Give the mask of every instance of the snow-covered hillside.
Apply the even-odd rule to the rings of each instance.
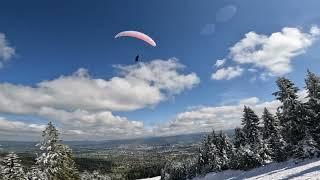
[[[229,170],[218,173],[211,173],[206,176],[201,178],[196,178],[192,180],[223,180],[230,179],[234,180],[247,179],[272,180],[282,179],[289,180],[289,179],[304,180],[308,179],[315,180],[320,180],[320,159],[313,159],[311,160],[307,160],[296,164],[292,161],[289,161],[281,163],[274,163],[248,171],[233,170]]]
[[[204,177],[198,178],[194,178],[193,180],[231,180],[249,179],[254,180],[252,179],[265,180],[278,180],[276,179],[291,180],[293,179],[298,180],[320,180],[320,159],[313,159],[309,160],[306,160],[302,162],[296,164],[292,161],[290,161],[279,163],[272,163],[265,166],[250,170],[251,171],[229,170],[217,173],[211,173]],[[158,177],[142,179],[145,180],[160,180],[160,176]]]

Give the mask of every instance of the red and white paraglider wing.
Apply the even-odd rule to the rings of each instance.
[[[156,45],[156,43],[152,38],[145,34],[137,31],[125,31],[118,33],[115,37],[115,38],[124,37],[131,37],[136,38],[142,40],[146,42],[152,46],[155,47]]]

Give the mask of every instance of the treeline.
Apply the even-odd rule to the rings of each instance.
[[[249,106],[244,106],[242,121],[242,127],[235,128],[235,134],[232,141],[226,134],[213,131],[204,139],[199,150],[196,158],[187,160],[184,162],[178,162],[168,163],[162,171],[161,176],[161,180],[174,180],[191,179],[197,176],[202,176],[208,173],[221,171],[229,169],[235,169],[246,170],[264,165],[271,162],[280,162],[289,159],[294,159],[298,161],[306,158],[319,157],[320,153],[319,149],[320,143],[320,77],[308,70],[305,82],[305,88],[308,93],[306,101],[301,101],[297,94],[299,90],[289,79],[282,77],[277,80],[278,91],[272,94],[282,103],[277,109],[276,114],[271,114],[266,107],[260,119],[253,110]]]
[[[3,180],[81,180],[108,180],[112,178],[104,175],[100,175],[99,172],[95,171],[92,173],[85,172],[80,174],[76,166],[72,156],[72,152],[70,148],[66,145],[62,144],[59,135],[58,131],[50,121],[45,129],[42,134],[43,140],[37,145],[39,148],[39,153],[34,161],[34,164],[27,170],[22,167],[20,159],[18,155],[13,152],[6,155],[2,161],[2,165],[0,165],[0,179]]]
[[[103,174],[112,173],[113,162],[108,160],[95,158],[74,158],[75,164],[76,162],[77,167],[80,172],[88,171],[91,172],[99,170],[100,173]]]

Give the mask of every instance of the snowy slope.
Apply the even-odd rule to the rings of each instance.
[[[290,180],[288,179],[304,180],[309,179],[316,180],[320,180],[320,159],[313,159],[311,160],[306,160],[297,164],[292,161],[285,162],[281,163],[272,163],[265,166],[261,167],[248,171],[241,171],[229,170],[217,173],[211,173],[206,176],[201,178],[196,178],[192,180],[221,180],[230,179],[234,180],[247,179],[272,180],[279,179]]]
[[[311,160],[306,160],[297,164],[296,165],[293,161],[289,161],[280,163],[272,163],[265,166],[254,169],[249,171],[229,170],[217,173],[211,173],[204,177],[199,178],[195,178],[192,180],[234,180],[247,179],[254,180],[252,179],[265,180],[276,180],[280,179],[287,180],[291,179],[300,180],[320,180],[320,159],[313,159]],[[160,180],[160,176],[158,177],[142,179],[145,180]]]
[[[160,180],[161,178],[159,175],[158,177],[149,178],[143,179],[139,179],[142,180]]]

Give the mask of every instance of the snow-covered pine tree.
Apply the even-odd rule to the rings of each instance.
[[[232,164],[231,166],[232,159],[235,157],[235,153],[234,146],[231,141],[227,135],[221,132],[220,132],[217,138],[218,138],[218,143],[217,141],[216,146],[218,150],[218,154],[220,161],[221,165],[220,165],[222,170],[228,169],[231,168]]]
[[[38,145],[40,146],[41,154],[36,158],[36,163],[40,171],[45,173],[49,180],[58,180],[63,179],[74,180],[79,179],[79,175],[74,162],[71,156],[71,150],[65,145],[61,144],[61,140],[59,139],[59,135],[58,131],[50,121],[47,126],[42,135],[43,139]]]
[[[280,126],[277,118],[276,118],[269,112],[267,108],[265,108],[262,117],[263,123],[264,125],[262,130],[263,132],[263,140],[265,148],[267,148],[267,154],[270,155],[273,160],[280,162],[280,161],[284,161],[286,158],[286,154],[285,150],[286,144],[281,135],[280,130]]]
[[[294,153],[296,153],[299,146],[300,142],[305,136],[306,127],[306,123],[308,115],[306,108],[298,99],[297,93],[298,89],[290,80],[283,77],[280,77],[276,82],[279,89],[277,92],[273,93],[276,97],[282,104],[278,109],[278,113],[277,113],[280,123],[282,130],[282,135],[287,143],[287,148],[286,148],[291,156],[295,156]]]
[[[244,111],[242,121],[243,128],[242,129],[245,135],[246,139],[246,145],[242,148],[244,148],[246,152],[253,152],[251,153],[247,153],[248,155],[252,155],[253,161],[251,162],[256,162],[256,160],[258,164],[263,164],[264,160],[260,155],[264,155],[265,151],[264,153],[263,145],[261,137],[261,133],[259,125],[259,118],[255,113],[250,107],[244,106]]]
[[[271,150],[271,157],[274,161],[281,162],[286,160],[288,155],[287,156],[286,147],[287,147],[286,143],[283,138],[280,132],[280,130],[275,131],[277,132],[271,134],[270,138],[268,144],[269,142],[269,147]]]
[[[186,159],[188,160],[184,161],[184,165],[186,177],[186,179],[191,179],[197,176],[198,174],[198,169],[197,160],[193,158],[191,159]]]
[[[228,139],[228,137],[221,133],[218,136],[213,130],[211,133],[207,135],[202,144],[199,150],[199,152],[197,164],[198,174],[205,174],[211,172],[218,171],[229,168],[230,160],[232,158],[232,154],[234,154],[232,142]]]
[[[270,147],[270,140],[272,135],[278,132],[277,130],[279,127],[278,123],[274,117],[268,110],[267,108],[264,108],[263,115],[262,114],[263,125],[262,129],[263,139],[262,153],[261,155],[265,161],[271,160],[272,149]]]
[[[209,147],[205,148],[208,150],[207,155],[207,162],[203,169],[202,168],[203,173],[206,173],[216,171],[220,171],[221,169],[221,159],[219,155],[219,150],[217,146],[218,138],[218,137],[214,130],[207,136],[207,142],[205,145]]]
[[[27,180],[48,180],[48,179],[45,173],[41,171],[39,171],[41,170],[37,168],[39,167],[33,166],[32,166],[30,170],[26,173]]]
[[[186,171],[184,163],[180,162],[174,162],[172,163],[167,163],[163,169],[162,168],[161,175],[161,180],[177,180],[188,179],[186,178],[187,176]]]
[[[206,169],[208,169],[209,159],[208,154],[209,156],[209,137],[206,137],[203,141],[199,149],[198,160],[198,173],[201,174],[205,174],[207,170],[203,170]]]
[[[3,163],[3,170],[1,174],[2,174],[2,179],[5,180],[21,180],[25,179],[25,174],[23,169],[20,163],[21,161],[17,155],[15,153],[11,152],[4,158]]]
[[[271,139],[270,138],[272,133],[274,133],[278,127],[278,125],[275,118],[274,117],[268,110],[267,108],[264,108],[263,115],[262,114],[263,125],[262,132],[264,141],[265,140]]]
[[[258,148],[261,143],[261,134],[259,124],[259,118],[255,113],[250,107],[244,106],[244,112],[242,120],[243,130],[246,136],[246,144],[250,145],[251,146],[253,151],[257,146]]]
[[[232,168],[235,169],[247,170],[250,169],[257,167],[261,165],[260,158],[260,156],[255,153],[251,151],[249,145],[244,145],[246,146],[240,146],[240,147],[236,149],[236,152],[235,157],[232,162]]]
[[[2,173],[4,169],[4,165],[3,167],[1,163],[0,166],[0,179],[3,179],[2,174]]]
[[[245,133],[243,131],[241,128],[235,128],[235,133],[234,144],[235,148],[239,148],[241,146],[245,146],[246,142],[247,142]]]
[[[90,173],[86,171],[82,173],[81,176],[81,180],[111,180],[111,178],[109,176],[100,174],[98,171],[94,171],[91,173]]]
[[[310,133],[307,132],[306,135],[303,140],[299,141],[298,147],[299,148],[295,149],[295,154],[294,152],[295,157],[302,158],[311,158],[319,155],[319,150],[317,144],[314,140]]]
[[[307,96],[309,99],[307,103],[306,103],[308,107],[310,119],[308,126],[309,126],[309,131],[314,140],[317,142],[318,146],[320,146],[320,77],[313,73],[308,70],[307,72],[307,76],[305,80],[306,87],[305,87],[308,92],[308,96]]]

